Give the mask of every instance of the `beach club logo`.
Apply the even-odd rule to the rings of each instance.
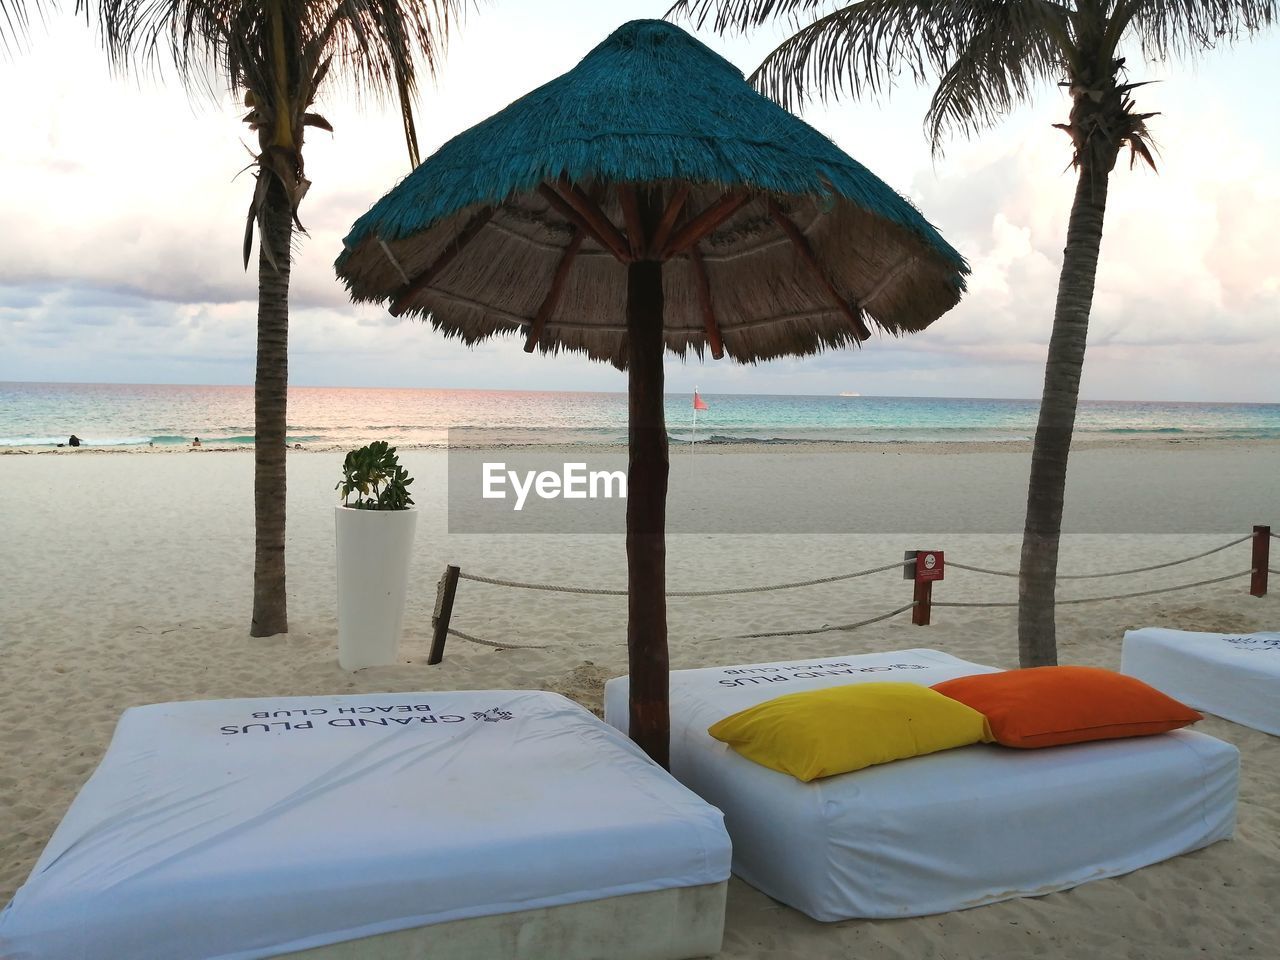
[[[456,713],[435,711],[430,704],[401,703],[397,704],[344,704],[332,702],[322,706],[292,707],[285,709],[255,711],[248,717],[219,727],[223,735],[303,731],[330,728],[357,728],[378,727],[395,728],[410,727],[417,729],[427,726],[468,722],[466,711]],[[514,719],[514,713],[499,705],[482,710],[470,711],[471,722],[497,723]]]
[[[622,470],[588,470],[586,462],[564,462],[559,470],[509,470],[506,463],[485,461],[482,466],[482,497],[487,500],[510,500],[513,511],[522,512],[531,493],[543,500],[625,499],[627,495],[627,473]]]
[[[514,715],[510,712],[497,707],[493,707],[483,711],[475,711],[472,715],[474,719],[486,722],[498,722],[512,719]]]

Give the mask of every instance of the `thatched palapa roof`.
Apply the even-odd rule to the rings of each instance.
[[[724,352],[744,362],[855,344],[875,328],[893,334],[920,330],[956,304],[964,289],[968,265],[913,206],[816,130],[750,88],[737,68],[684,31],[663,21],[635,21],[622,26],[569,71],[446,143],[355,223],[335,265],[355,301],[391,300],[392,311],[426,314],[437,329],[471,343],[500,332],[524,332],[528,348],[580,350],[623,368],[626,358],[626,259],[664,259],[665,345],[674,352]],[[638,223],[633,189],[634,184],[663,215],[641,250],[630,227]]]

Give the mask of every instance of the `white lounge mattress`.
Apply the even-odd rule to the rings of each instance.
[[[427,925],[670,889],[721,883],[728,878],[730,849],[720,813],[679,785],[623,736],[563,697],[545,692],[475,691],[190,702],[139,707],[124,712],[104,760],[77,797],[23,886],[0,918],[0,957],[27,960],[193,960],[261,958]]]
[[[1038,895],[1126,872],[1228,838],[1234,829],[1239,754],[1233,746],[1193,731],[1028,751],[979,744],[806,783],[749,761],[705,733],[708,726],[726,715],[783,694],[832,685],[878,681],[905,681],[931,685],[953,677],[995,671],[934,650],[918,650],[680,671],[672,673],[672,773],[723,812],[733,844],[733,871],[765,893],[819,920],[905,917],[950,911],[1020,896]],[[616,678],[605,686],[605,719],[623,730],[627,725],[627,678]]]
[[[1224,634],[1146,628],[1125,633],[1122,648],[1122,671],[1195,708],[1280,737],[1280,633]]]

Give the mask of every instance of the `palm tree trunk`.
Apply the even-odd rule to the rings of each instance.
[[[1057,664],[1055,624],[1055,585],[1066,478],[1103,227],[1109,175],[1115,160],[1115,151],[1103,159],[1085,150],[1070,217],[1046,366],[1043,393],[1033,446],[1019,584],[1019,657],[1022,668]]]
[[[627,323],[628,327],[629,447],[627,524],[628,591],[629,735],[656,762],[669,769],[669,669],[665,585],[665,514],[669,469],[668,443],[663,408],[664,367],[662,263],[640,260],[628,265]]]
[[[255,388],[255,557],[253,610],[250,634],[257,638],[288,632],[285,567],[286,493],[286,441],[288,362],[288,303],[292,222],[290,206],[283,187],[274,176],[264,169],[260,175],[272,177],[265,200],[264,223],[260,238],[257,364]],[[269,250],[276,266],[268,258]]]

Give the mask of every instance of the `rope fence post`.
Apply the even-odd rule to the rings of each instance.
[[[931,607],[932,581],[924,581],[916,580],[913,593],[913,605],[912,624],[919,626],[927,626],[931,624]]]
[[[914,580],[912,620],[913,625],[928,626],[931,622],[932,589],[934,581],[943,579],[944,575],[943,553],[939,551],[917,551],[904,552],[904,579]]]
[[[1270,525],[1255,525],[1253,529],[1252,548],[1252,573],[1250,587],[1250,596],[1259,597],[1266,595],[1268,587],[1269,553],[1271,534]]]
[[[460,571],[460,567],[455,565],[447,565],[437,587],[437,595],[432,620],[433,636],[431,649],[427,661],[429,665],[439,664],[443,660],[445,644],[448,633]]]

